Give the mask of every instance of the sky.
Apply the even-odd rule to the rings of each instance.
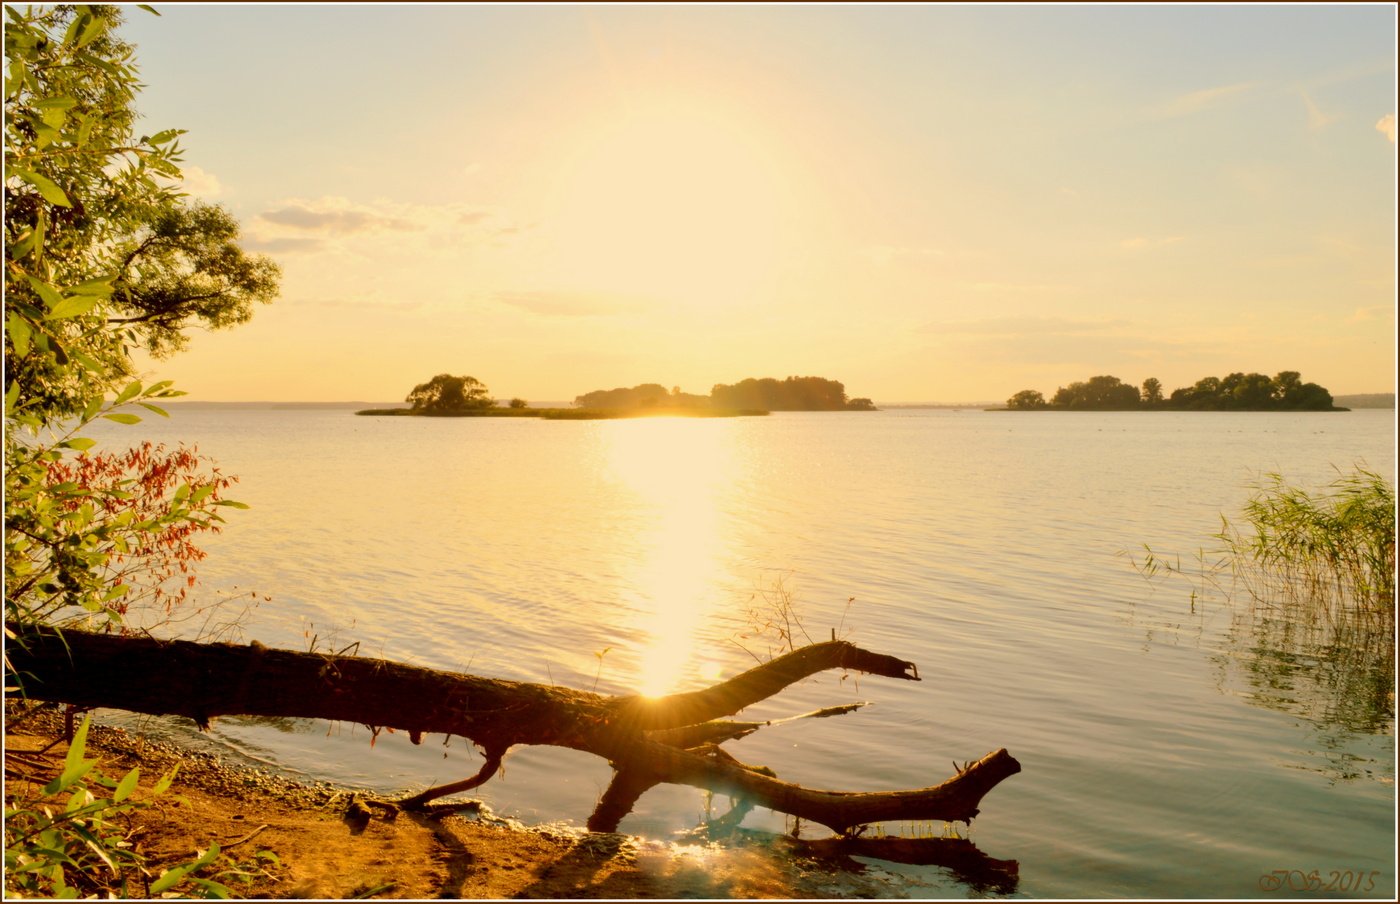
[[[823,376],[876,403],[995,400],[1109,373],[1135,385],[1156,376],[1167,391],[1213,374],[1294,370],[1338,394],[1396,389],[1396,7],[1385,5],[1241,6],[784,6],[156,5],[159,17],[131,7],[121,34],[137,46],[144,132],[183,127],[185,191],[235,213],[245,247],[282,265],[282,296],[235,330],[200,333],[180,356],[141,365],[201,400],[397,400],[438,372],[474,375],[502,399],[569,400],[587,391],[654,382],[698,393],[748,377]]]

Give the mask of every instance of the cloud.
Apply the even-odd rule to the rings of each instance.
[[[604,316],[635,312],[643,307],[639,300],[621,296],[598,293],[563,291],[497,291],[491,298],[502,304],[538,315],[556,317],[579,317]]]
[[[974,320],[932,322],[919,327],[917,331],[950,334],[994,336],[1034,335],[1040,336],[1053,335],[1058,336],[1083,335],[1124,330],[1133,326],[1132,322],[1120,319],[1106,320],[1082,320],[1053,317],[999,317]]]
[[[1013,293],[1033,293],[1072,290],[1078,288],[1070,285],[1019,283],[1013,283],[987,281],[971,284],[973,289],[980,292]]]
[[[250,250],[268,252],[296,252],[315,251],[324,248],[327,243],[321,238],[286,236],[269,238],[251,236],[240,242]]]
[[[1395,314],[1395,306],[1391,304],[1382,304],[1359,308],[1343,322],[1350,324],[1357,324],[1381,321],[1393,321]]]
[[[314,251],[331,250],[367,252],[370,246],[381,255],[388,246],[433,255],[445,248],[462,249],[475,243],[507,241],[511,225],[489,209],[461,204],[423,205],[387,201],[359,202],[335,195],[312,199],[290,198],[279,201],[247,222],[249,245],[271,251]]]
[[[916,260],[944,257],[947,252],[939,248],[884,245],[876,245],[862,249],[859,253],[873,264],[880,267],[886,267],[897,261]]]
[[[401,216],[391,214],[367,205],[356,205],[344,198],[327,197],[313,201],[293,200],[276,209],[263,212],[259,216],[265,221],[299,230],[336,235],[386,230],[405,231],[422,229],[423,226]]]
[[[1375,129],[1387,138],[1392,144],[1396,144],[1396,115],[1392,113],[1384,116],[1376,123]]]
[[[181,189],[192,196],[204,199],[213,199],[223,193],[223,186],[217,177],[197,166],[187,165],[181,167],[182,175]]]
[[[1184,241],[1186,237],[1180,236],[1170,236],[1151,239],[1140,236],[1136,236],[1119,241],[1119,246],[1128,251],[1167,246]]]
[[[1215,106],[1228,99],[1247,92],[1257,86],[1258,82],[1244,82],[1202,89],[1179,96],[1152,111],[1152,119],[1167,119],[1190,115]]]
[[[1319,130],[1341,118],[1336,114],[1326,114],[1321,110],[1306,91],[1301,91],[1300,95],[1308,115],[1308,129],[1313,130]]]

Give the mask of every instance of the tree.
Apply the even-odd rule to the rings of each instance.
[[[1041,393],[1036,390],[1027,389],[1014,394],[1007,402],[1007,408],[1014,410],[1034,410],[1047,408],[1048,404]]]
[[[1076,410],[1115,410],[1134,409],[1140,407],[1140,397],[1137,390],[1114,376],[1103,375],[1092,377],[1086,382],[1075,382],[1058,390],[1051,401],[1052,407]]]
[[[524,399],[518,397],[510,398],[508,405],[509,409],[523,409],[528,407],[528,402]]]
[[[494,403],[486,386],[471,376],[455,376],[445,373],[437,375],[427,382],[416,386],[405,399],[412,404],[413,410],[431,414],[445,414],[493,407]]]
[[[280,272],[278,265],[266,257],[246,255],[236,242],[240,227],[227,211],[219,206],[200,203],[163,209],[122,247],[116,272],[115,297],[120,315],[110,319],[109,323],[137,325],[151,353],[162,358],[184,347],[187,339],[181,330],[194,320],[213,330],[241,324],[251,319],[253,303],[267,303],[276,297]]]
[[[237,228],[226,212],[203,205],[185,206],[180,191],[178,128],[136,138],[133,132],[138,84],[132,47],[115,35],[123,16],[116,6],[60,7],[48,9],[7,7],[5,42],[8,65],[5,90],[6,393],[13,393],[12,409],[39,417],[75,414],[131,377],[130,349],[140,344],[164,354],[181,346],[178,329],[194,319],[214,328],[247,320],[251,301],[265,302],[276,295],[278,272],[271,260],[245,256],[236,244]]]
[[[238,505],[218,497],[229,481],[188,450],[143,447],[124,457],[89,452],[96,443],[80,432],[98,416],[129,425],[142,418],[126,409],[136,404],[163,416],[156,401],[181,394],[164,381],[148,385],[131,380],[131,351],[141,344],[178,348],[173,332],[194,316],[214,326],[247,318],[227,313],[249,299],[196,299],[175,291],[165,322],[141,321],[139,312],[158,310],[155,289],[179,283],[201,294],[238,250],[227,214],[207,215],[181,202],[177,128],[136,138],[134,99],[139,89],[132,48],[115,34],[122,12],[111,6],[36,8],[5,7],[5,111],[5,602],[7,619],[17,624],[56,623],[82,616],[98,627],[120,628],[126,608],[138,595],[160,602],[162,576],[185,576],[200,554],[190,539],[199,531],[218,529],[218,506]],[[265,301],[275,291],[275,264],[254,262],[254,296]],[[183,245],[166,249],[161,243],[183,234]]]
[[[1160,380],[1154,378],[1148,378],[1142,383],[1141,394],[1141,402],[1144,407],[1160,407],[1164,401]]]

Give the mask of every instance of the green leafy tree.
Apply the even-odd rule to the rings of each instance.
[[[194,321],[214,330],[241,324],[251,319],[254,303],[268,303],[277,296],[281,268],[267,257],[247,255],[237,243],[240,227],[228,212],[219,206],[198,203],[162,209],[122,246],[117,263],[114,298],[117,310],[108,323],[132,326],[153,354],[163,358],[184,347],[188,340],[182,330]]]
[[[1047,408],[1048,404],[1044,398],[1042,393],[1036,390],[1027,389],[1019,392],[1012,396],[1007,402],[1007,408],[1015,410],[1034,410]]]
[[[1053,407],[1075,410],[1117,410],[1140,408],[1141,400],[1137,389],[1113,376],[1103,375],[1093,377],[1085,382],[1075,382],[1058,390],[1050,402]]]
[[[1141,389],[1141,402],[1144,407],[1160,407],[1164,402],[1161,383],[1157,378],[1147,378],[1143,383]]]
[[[82,429],[98,417],[126,424],[140,422],[134,404],[164,416],[156,401],[181,394],[166,381],[146,385],[131,379],[131,352],[140,345],[166,352],[179,347],[178,330],[194,319],[215,327],[242,321],[252,301],[266,301],[276,289],[276,266],[240,254],[228,215],[203,206],[186,207],[179,192],[179,130],[135,135],[137,79],[132,47],[116,35],[122,12],[113,6],[5,7],[5,101],[5,589],[6,619],[50,622],[83,613],[103,627],[119,627],[134,586],[151,598],[168,600],[164,580],[190,581],[189,564],[198,558],[191,535],[217,527],[227,481],[186,450],[147,449],[139,461],[100,455]]]
[[[142,345],[161,355],[182,347],[181,328],[194,321],[213,329],[247,321],[252,302],[266,302],[276,295],[279,272],[273,261],[244,254],[236,244],[237,226],[225,210],[208,205],[186,205],[179,191],[180,129],[136,137],[134,99],[139,88],[132,47],[115,34],[123,14],[113,6],[7,7],[5,103],[6,391],[13,409],[43,417],[80,413],[92,400],[121,387],[131,376],[130,349]]]
[[[437,375],[427,382],[416,386],[406,398],[414,410],[432,414],[441,414],[493,407],[494,403],[486,386],[471,376],[455,376],[446,373]]]
[[[524,409],[528,407],[528,403],[524,398],[515,397],[509,400],[508,407],[512,409]]]

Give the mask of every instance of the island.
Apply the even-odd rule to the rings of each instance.
[[[367,409],[357,411],[356,415],[373,416],[479,417],[535,417],[550,420],[568,420],[649,417],[729,417],[766,415],[772,411],[877,411],[870,398],[848,398],[842,382],[816,377],[789,377],[784,380],[748,378],[734,385],[718,384],[705,396],[683,392],[678,385],[667,390],[663,384],[653,383],[590,392],[576,397],[573,408],[533,408],[522,398],[512,398],[504,406],[492,397],[485,384],[471,376],[459,376],[443,373],[414,388],[405,399],[410,407]]]
[[[1098,411],[1152,410],[1207,411],[1346,411],[1350,409],[1336,406],[1330,391],[1315,383],[1304,383],[1297,371],[1283,371],[1272,378],[1260,373],[1232,373],[1223,378],[1205,377],[1189,387],[1178,388],[1164,397],[1161,382],[1155,378],[1145,379],[1140,390],[1114,376],[1101,375],[1060,388],[1048,402],[1039,391],[1027,389],[1012,395],[1003,410],[1025,411],[1044,410]]]

